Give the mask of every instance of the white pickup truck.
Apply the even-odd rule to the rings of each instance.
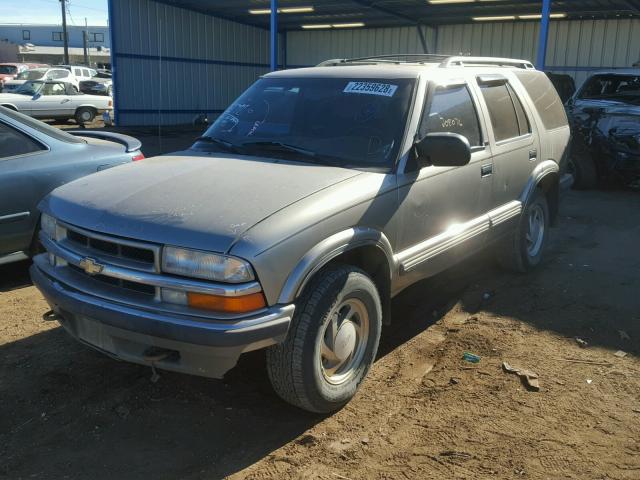
[[[53,119],[75,119],[78,124],[91,123],[97,115],[107,111],[111,112],[113,108],[113,100],[109,97],[83,94],[78,92],[72,84],[59,81],[28,81],[18,88],[14,93],[0,94],[0,105],[36,118]]]

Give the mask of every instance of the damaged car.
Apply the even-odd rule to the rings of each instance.
[[[568,166],[574,176],[574,187],[584,189],[593,188],[603,182],[621,182],[626,185],[636,188],[640,187],[640,69],[621,69],[616,71],[597,72],[585,81],[583,85],[567,103],[567,111],[573,134],[572,145],[572,152]]]

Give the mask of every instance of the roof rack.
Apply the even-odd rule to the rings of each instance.
[[[523,69],[535,69],[532,63],[526,60],[504,58],[486,57],[456,56],[433,54],[390,54],[388,55],[382,55],[352,58],[332,59],[321,62],[318,66],[334,66],[360,64],[377,64],[382,63],[397,64],[414,63],[412,64],[437,63],[442,68],[457,66],[463,67],[468,66],[492,66],[515,67]]]
[[[502,66],[515,67],[525,69],[533,69],[535,68],[531,62],[526,60],[504,58],[484,57],[458,56],[450,56],[440,64],[441,69],[454,66],[476,66],[483,65]]]
[[[324,61],[316,66],[333,66],[358,63],[363,64],[390,63],[398,64],[399,63],[440,63],[450,57],[449,55],[427,54],[387,54],[383,55],[379,55],[353,58],[332,59]]]

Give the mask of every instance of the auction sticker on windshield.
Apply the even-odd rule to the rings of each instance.
[[[385,96],[389,97],[393,96],[398,87],[397,85],[381,83],[367,82],[349,82],[343,91],[345,93],[350,93],[365,94]]]

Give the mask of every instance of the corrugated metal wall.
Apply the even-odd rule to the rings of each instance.
[[[268,71],[269,40],[267,31],[156,2],[149,0],[110,0],[111,22],[114,34],[112,39],[116,77],[115,101],[118,112],[117,122],[122,125],[190,124],[199,113],[215,114],[227,107],[229,103],[260,75]]]
[[[640,19],[612,19],[608,20],[590,20],[552,21],[550,27],[547,60],[548,70],[572,75],[579,85],[590,72],[599,68],[628,67],[640,59]],[[416,27],[353,30],[333,30],[289,32],[287,39],[287,64],[295,66],[312,65],[329,58],[350,57],[389,53],[424,53]],[[535,61],[539,34],[539,22],[489,22],[441,26],[436,29],[425,29],[425,37],[429,50],[433,53],[512,57]]]
[[[566,73],[573,76],[577,85],[581,84],[591,71],[603,68],[612,68],[629,67],[640,58],[640,19],[612,19],[610,20],[587,20],[551,21],[548,47],[546,59],[547,70],[559,73]],[[443,26],[438,28],[437,53],[453,53],[520,58],[534,61],[536,57],[539,28],[539,22],[488,23]]]
[[[432,52],[435,47],[435,29],[423,26],[421,36],[416,26],[411,27],[354,29],[342,30],[293,31],[287,33],[287,66],[310,66],[331,58],[349,58],[372,55],[399,53],[425,53],[425,43],[428,50]]]

